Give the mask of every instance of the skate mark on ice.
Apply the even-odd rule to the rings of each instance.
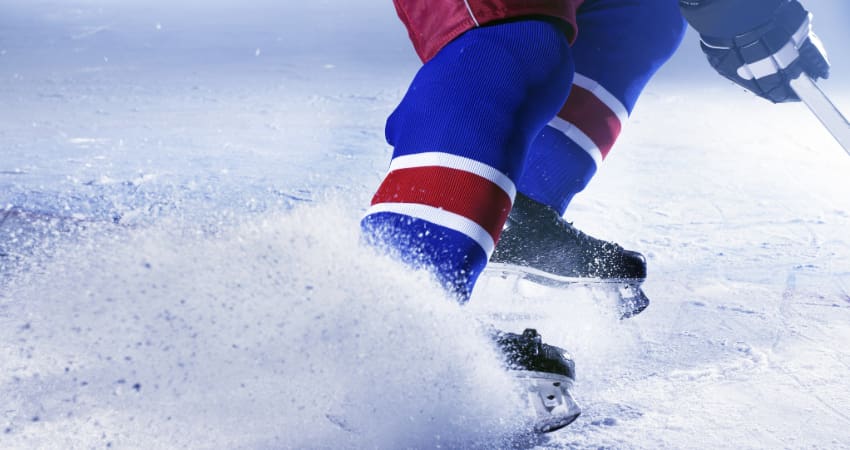
[[[745,373],[749,373],[764,370],[769,364],[769,359],[767,354],[745,342],[740,341],[732,343],[707,339],[704,343],[713,348],[723,349],[721,361],[711,361],[689,368],[671,370],[668,375],[668,379],[689,382],[712,382],[725,379]],[[699,337],[683,331],[683,335],[697,338]]]
[[[785,288],[782,294],[779,310],[779,316],[781,320],[781,329],[786,331],[775,333],[772,350],[777,353],[780,344],[787,336],[787,330],[794,330],[791,318],[793,313],[789,312],[792,299],[797,295],[798,285],[798,274],[804,269],[815,268],[811,265],[797,265],[789,269],[786,279]],[[784,364],[770,363],[771,368],[788,377],[803,391],[809,394],[823,408],[850,425],[850,415],[832,405],[830,400],[824,398],[813,388],[811,384]],[[844,301],[850,302],[847,290],[839,277],[831,276],[836,279]],[[796,336],[815,345],[820,342],[807,335],[794,332]],[[797,305],[822,306],[839,306],[834,304],[830,305],[807,302],[801,302]],[[839,358],[835,359],[846,368],[846,363]],[[813,241],[817,240],[813,232]],[[820,296],[824,300],[826,296]]]
[[[739,306],[730,306],[720,305],[715,308],[720,311],[726,311],[740,313],[748,315],[753,315],[761,317],[765,317],[763,313],[753,310],[744,308]]]
[[[584,414],[589,417],[586,419],[589,426],[598,427],[613,427],[619,425],[624,421],[629,421],[639,419],[643,417],[644,413],[635,407],[624,403],[601,403],[585,409]]]
[[[782,295],[783,306],[787,302],[794,297],[797,289],[797,273],[800,267],[801,266],[795,266],[789,270],[786,277],[785,286]],[[781,309],[783,309],[781,305]]]
[[[742,230],[765,227],[786,227],[794,225],[824,225],[823,219],[790,219],[788,220],[757,220],[741,221],[733,223],[722,220],[699,220],[675,223],[665,223],[655,225],[655,228],[666,232],[679,233],[692,229],[693,227],[722,228],[729,230]]]
[[[845,283],[844,279],[839,275],[833,275],[841,292],[841,299],[846,303],[850,304],[850,288],[847,287],[849,283]]]
[[[345,418],[336,415],[330,414],[325,414],[325,416],[330,422],[341,430],[351,433],[358,433],[355,429],[348,424]]]
[[[797,291],[797,272],[801,266],[795,266],[788,270],[785,282],[785,287],[781,296],[778,308],[778,314],[782,329],[787,330],[793,329],[790,323],[788,308]],[[772,351],[775,352],[778,350],[780,344],[785,337],[785,333],[775,332],[771,346]]]
[[[810,383],[804,381],[797,374],[780,364],[775,366],[782,373],[794,380],[795,383],[805,392],[811,395],[823,408],[850,425],[850,415],[832,405],[829,399],[825,399],[812,388]]]
[[[688,301],[684,303],[691,305],[692,306],[701,307],[705,307],[708,305],[704,302],[700,301]]]
[[[713,308],[719,311],[738,313],[756,316],[764,318],[766,316],[761,312],[736,305],[732,306],[722,305],[718,305]],[[709,305],[702,301],[694,300],[684,302],[684,305],[701,308],[708,307]]]

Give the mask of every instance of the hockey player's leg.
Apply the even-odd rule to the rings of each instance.
[[[574,83],[568,99],[557,115],[540,134],[531,147],[527,169],[517,184],[519,191],[563,214],[574,195],[584,189],[612,148],[646,84],[661,66],[672,56],[684,35],[685,25],[676,0],[656,0],[641,2],[622,0],[587,0],[578,11],[579,37],[573,47],[576,69]]]
[[[511,21],[470,30],[446,46],[420,70],[398,108],[389,118],[386,131],[388,142],[395,148],[388,174],[381,184],[362,223],[366,237],[375,244],[389,249],[410,265],[432,270],[443,285],[462,302],[467,300],[500,235],[516,193],[514,181],[519,177],[530,143],[565,100],[572,76],[572,61],[566,37],[557,22],[536,19]],[[581,412],[568,393],[574,379],[570,358],[559,348],[543,344],[536,332],[520,334],[494,333],[493,340],[504,353],[506,366],[517,376],[537,414],[536,430],[547,432],[571,423]]]
[[[408,263],[434,271],[441,282],[462,301],[468,298],[474,283],[494,248],[515,196],[514,180],[519,177],[529,144],[565,100],[572,74],[572,61],[567,40],[559,25],[548,20],[518,20],[470,30],[446,46],[419,71],[400,105],[387,121],[387,137],[394,150],[389,172],[380,186],[362,223],[367,237],[377,244],[387,247]]]
[[[584,234],[561,217],[575,194],[583,190],[613,146],[640,93],[651,77],[676,49],[684,32],[684,23],[675,0],[636,2],[617,0],[589,0],[578,10],[579,37],[573,48],[576,61],[576,74],[570,95],[558,114],[542,131],[532,144],[526,168],[518,183],[519,194],[500,243],[491,259],[494,270],[509,270],[513,267],[533,271],[555,283],[572,283],[587,280],[618,283],[621,290],[623,316],[631,316],[644,309],[649,301],[639,288],[646,275],[645,260],[641,254]]]

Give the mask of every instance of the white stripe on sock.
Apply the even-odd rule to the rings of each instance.
[[[404,203],[380,203],[371,206],[368,210],[366,215],[384,212],[388,212],[405,215],[430,222],[461,233],[474,240],[485,252],[488,258],[492,255],[495,245],[492,236],[481,226],[465,217],[442,209],[420,204]]]
[[[412,168],[431,166],[437,166],[460,170],[480,176],[492,182],[497,185],[508,195],[512,203],[516,195],[516,189],[515,185],[511,179],[503,173],[488,165],[472,159],[452,154],[440,152],[428,152],[415,154],[400,156],[392,160],[389,171]]]
[[[577,127],[571,123],[559,117],[555,117],[548,125],[561,132],[587,152],[591,156],[595,163],[596,167],[600,167],[603,159],[602,153],[590,137],[589,137]]]
[[[627,110],[620,100],[601,85],[595,81],[578,73],[575,72],[573,84],[581,87],[591,92],[610,109],[614,112],[620,121],[621,127],[625,126],[629,115]]]

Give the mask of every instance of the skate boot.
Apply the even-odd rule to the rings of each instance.
[[[575,379],[574,363],[568,353],[561,348],[543,343],[540,335],[535,329],[527,329],[521,334],[494,331],[493,338],[505,357],[505,363],[510,372],[521,384],[525,390],[528,402],[533,406],[536,416],[535,431],[542,433],[552,432],[571,424],[581,413],[581,409],[570,393]]]
[[[583,233],[561,217],[557,211],[518,193],[513,207],[488,266],[488,270],[508,274],[516,274],[540,284],[559,287],[578,284],[609,284],[619,290],[621,315],[625,318],[638,314],[648,306],[649,300],[640,287],[646,276],[646,260],[640,253],[624,249],[616,244],[598,239]]]

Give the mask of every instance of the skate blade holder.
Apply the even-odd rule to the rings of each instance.
[[[609,305],[619,314],[621,319],[625,319],[638,315],[651,303],[641,287],[642,281],[627,279],[610,279],[576,278],[559,276],[528,267],[522,267],[499,263],[490,263],[485,270],[485,274],[504,282],[506,287],[519,294],[530,298],[551,296],[553,292],[549,288],[559,289],[584,288],[600,293],[599,299],[608,304],[607,294],[616,294],[616,303]]]
[[[581,413],[581,408],[572,396],[570,390],[573,386],[573,381],[566,376],[542,372],[524,371],[512,371],[511,373],[524,389],[525,399],[533,408],[535,413],[534,428],[536,432],[545,433],[555,431],[570,424],[578,418]]]

